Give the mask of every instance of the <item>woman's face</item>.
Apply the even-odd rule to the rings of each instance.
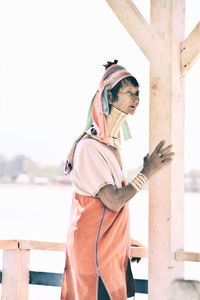
[[[110,102],[113,106],[125,113],[133,115],[139,103],[139,88],[134,86],[129,82],[125,82],[119,90],[118,95],[118,100],[115,102]]]

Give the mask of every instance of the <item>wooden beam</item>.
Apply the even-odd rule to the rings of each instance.
[[[18,240],[0,240],[0,249],[8,249],[6,250],[11,249],[17,249],[18,247]]]
[[[200,262],[200,253],[194,252],[189,252],[185,251],[181,250],[183,251],[176,251],[175,256],[176,260],[179,261],[187,261]]]
[[[19,248],[22,249],[39,250],[45,250],[60,251],[64,251],[65,249],[65,244],[63,243],[50,242],[42,241],[38,241],[24,240],[20,240],[19,243]]]
[[[181,44],[181,69],[182,75],[185,75],[188,71],[194,64],[196,61],[200,56],[200,22],[198,22],[198,24],[196,26],[186,39]]]
[[[2,279],[2,289],[1,300],[28,300],[29,275],[29,271],[30,251],[28,250],[22,250],[19,249],[15,250],[4,250],[3,253]]]
[[[135,4],[130,0],[122,0],[118,1],[114,0],[105,0],[109,5],[122,24],[126,29],[130,35],[141,49],[145,55],[149,60],[155,55],[155,49],[163,43],[162,39],[156,34],[137,8]]]
[[[130,256],[132,257],[147,258],[148,258],[148,249],[144,247],[131,247],[130,250]]]

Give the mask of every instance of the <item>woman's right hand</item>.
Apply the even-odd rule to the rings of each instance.
[[[147,154],[144,159],[144,166],[141,172],[142,173],[149,179],[151,176],[163,167],[171,162],[175,153],[171,151],[173,145],[170,145],[164,148],[163,147],[165,142],[163,139],[156,147],[152,154],[150,156]]]

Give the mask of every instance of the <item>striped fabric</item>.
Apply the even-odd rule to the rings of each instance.
[[[129,72],[127,72],[125,68],[116,64],[114,64],[109,67],[106,70],[100,83],[99,89],[92,100],[89,111],[88,116],[87,123],[85,131],[88,131],[91,125],[93,124],[97,132],[99,140],[109,145],[109,140],[108,131],[106,123],[106,116],[109,116],[110,111],[107,92],[115,86],[118,82],[127,77],[133,77]],[[131,138],[130,130],[126,119],[122,127],[125,140]]]

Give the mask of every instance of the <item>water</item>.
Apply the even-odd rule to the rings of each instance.
[[[17,239],[47,241],[60,242],[65,242],[72,193],[71,186],[49,186],[51,187],[39,186],[7,185],[0,185],[0,240],[7,239]],[[200,217],[199,219],[200,205],[200,194],[188,193],[185,196],[185,250],[192,251],[200,251],[199,239]],[[131,221],[131,236],[138,240],[146,246],[148,243],[148,195],[146,191],[140,191],[130,203]],[[42,251],[35,250],[31,252],[30,270],[39,271],[57,272],[62,273],[65,259],[64,252]],[[60,293],[60,287],[48,287],[29,285],[29,300],[41,300],[46,299],[51,300],[55,300],[59,299]],[[139,264],[132,264],[133,273],[135,278],[148,278],[147,260],[143,259]],[[192,279],[199,279],[200,270],[198,263],[185,263],[185,278]],[[138,294],[135,300],[146,300],[148,296]]]

